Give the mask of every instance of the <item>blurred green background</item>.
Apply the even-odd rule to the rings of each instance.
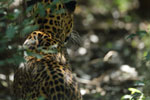
[[[79,46],[70,44],[68,47],[68,52],[70,57],[70,61],[74,74],[76,74],[78,82],[80,83],[81,91],[83,96],[83,100],[122,100],[149,100],[150,92],[150,72],[150,23],[150,0],[78,0],[78,4],[75,12],[74,23],[74,32],[78,32],[81,37],[81,45]],[[36,29],[36,26],[32,26],[32,20],[28,17],[28,13],[31,8],[25,6],[25,0],[0,0],[0,100],[13,100],[12,85],[14,72],[19,65],[23,61],[22,57],[23,53],[21,45],[22,45],[27,36],[31,32]]]

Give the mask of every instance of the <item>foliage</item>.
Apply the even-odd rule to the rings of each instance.
[[[130,95],[126,95],[121,98],[121,100],[145,100],[144,94],[139,90],[134,88],[130,88],[127,90],[131,91],[131,94]]]
[[[143,30],[144,31],[140,30],[142,31],[137,31],[137,32],[132,34],[127,37],[127,39],[131,38],[135,38],[133,37],[137,36],[141,38],[147,34],[149,34],[149,33]]]
[[[130,95],[125,95],[120,99],[123,100],[148,100],[149,98],[149,96],[144,96],[144,92],[139,90],[135,88],[131,88],[127,89],[132,92],[131,93]],[[143,30],[145,31],[141,30],[143,31],[138,31],[135,33],[131,34],[126,38],[128,39],[132,39],[136,37],[141,38],[143,38],[149,36],[150,33],[149,28],[148,26],[148,31]],[[145,50],[144,54],[143,54],[145,59],[143,59],[147,62],[150,61],[150,54],[149,50]],[[145,80],[147,81],[144,81],[141,83],[147,86],[150,82],[149,80]]]
[[[24,10],[18,8],[14,8],[12,12],[11,9],[7,8],[13,3],[13,0],[3,0],[5,1],[1,1],[0,5],[1,5],[0,15],[1,13],[2,17],[0,19],[1,20],[0,25],[0,30],[2,30],[3,34],[0,34],[1,38],[0,42],[1,46],[0,51],[2,55],[4,51],[5,53],[5,50],[9,50],[13,51],[12,56],[7,59],[1,59],[0,64],[3,65],[7,65],[7,63],[12,63],[16,65],[14,66],[19,66],[15,64],[17,63],[18,64],[20,63],[20,59],[17,58],[21,58],[23,53],[22,47],[20,46],[25,38],[24,37],[28,35],[26,34],[30,34],[30,33],[38,28],[35,24],[33,27],[33,22],[32,17],[28,18],[27,17],[28,13],[32,10],[33,6],[29,6],[26,11],[22,11]],[[39,3],[38,6],[37,13],[40,13],[41,16],[44,16],[45,14],[44,8],[42,4]],[[55,3],[59,2],[59,0],[57,0]],[[17,40],[21,40],[20,42]],[[22,18],[19,17],[21,16]],[[18,59],[13,59],[16,58]],[[21,61],[23,61],[22,59]],[[6,9],[8,10],[5,10]]]
[[[84,92],[83,99],[88,100],[99,100],[99,98],[103,100],[117,100],[121,98],[123,100],[127,99],[132,100],[150,100],[149,96],[150,90],[149,86],[150,80],[149,76],[150,64],[150,45],[149,47],[150,39],[150,25],[148,25],[149,21],[145,19],[142,15],[139,15],[139,9],[141,10],[140,6],[137,6],[138,3],[148,1],[146,0],[87,0],[86,2],[83,0],[78,0],[78,5],[76,11],[74,25],[75,28],[81,36],[82,41],[79,47],[70,46],[69,51],[71,61],[70,61],[74,71],[76,71],[79,81]],[[32,31],[37,29],[39,27],[31,25],[33,24],[32,16],[29,16],[32,10],[33,6],[28,7],[24,11],[24,5],[12,6],[15,0],[0,0],[0,65],[0,100],[7,100],[12,98],[11,86],[13,79],[11,79],[15,69],[19,67],[20,62],[24,61],[23,57],[24,49],[22,49],[22,45],[25,39]],[[125,80],[124,77],[122,78],[119,71],[124,63],[133,67],[138,73],[135,79],[130,77],[129,80]],[[136,89],[132,87],[135,80],[141,80],[144,85],[138,91],[138,85]],[[39,3],[39,7],[37,11],[41,16],[45,16],[44,7]],[[46,7],[51,7],[53,10],[56,6],[54,5],[60,0],[55,0],[54,4],[45,6]],[[34,54],[29,51],[25,51],[28,55],[32,55],[36,57],[41,57],[40,55]],[[125,96],[128,87],[131,94]],[[63,8],[59,11],[52,11],[54,12],[61,13],[65,10]],[[115,71],[119,77],[111,78],[115,75],[114,73]],[[42,51],[45,52],[58,52],[50,49],[49,51]],[[104,58],[108,58],[108,60],[104,62]],[[148,30],[146,30],[145,26],[148,26]],[[64,0],[65,3],[70,0]],[[123,73],[123,76],[128,75]],[[108,62],[112,60],[115,62]],[[110,51],[116,51],[113,53]],[[131,84],[128,82],[130,80]],[[41,100],[43,98],[38,98]]]

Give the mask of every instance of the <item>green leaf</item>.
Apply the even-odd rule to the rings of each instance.
[[[13,13],[7,13],[5,16],[6,19],[11,20],[16,20],[19,16],[21,13],[22,12],[18,9],[15,9]]]
[[[32,11],[33,7],[33,5],[29,6],[26,10],[26,13],[28,13]]]
[[[50,46],[47,50],[43,49],[43,47],[40,47],[36,50],[42,51],[44,53],[53,53],[51,54],[59,52],[57,51],[57,47],[58,45],[57,44],[55,45]]]
[[[123,100],[129,100],[133,97],[130,95],[125,95],[120,99]]]
[[[7,14],[6,18],[10,20],[14,20],[15,18],[14,14],[12,13],[8,13],[10,14]]]
[[[39,3],[38,2],[38,6],[37,13],[40,14],[41,17],[44,17],[45,15],[45,9],[43,4]]]
[[[14,26],[12,25],[8,25],[6,32],[6,37],[12,39],[14,37],[16,30]]]
[[[136,81],[134,85],[137,86],[144,86],[145,85],[144,82],[140,81]]]
[[[131,35],[127,36],[127,39],[131,39],[135,37],[136,36],[138,35],[135,34],[129,34]]]
[[[47,5],[46,4],[45,9],[50,8],[52,12],[53,13],[54,13],[56,9],[56,5],[57,4],[53,3],[49,5]]]
[[[139,99],[141,95],[142,97],[142,93],[134,92],[136,93],[132,94],[132,96],[131,100],[137,100],[138,97]],[[141,100],[140,98],[139,100]]]
[[[25,62],[25,60],[23,56],[21,55],[14,54],[13,58],[11,59],[14,59],[15,63],[20,64],[21,62]]]
[[[63,9],[58,10],[54,13],[59,14],[66,12],[65,11],[65,9],[61,8]]]
[[[45,98],[41,96],[41,97],[38,98],[38,100],[45,100]]]
[[[132,35],[127,36],[127,39],[134,38],[136,36],[140,37],[141,38],[147,34],[149,34],[145,31],[141,30],[142,31],[138,31],[135,33],[130,34]]]
[[[33,20],[30,18],[26,19],[25,19],[22,24],[23,26],[27,26],[33,24]]]
[[[15,1],[13,0],[8,0],[9,2],[8,1],[8,6],[9,6]]]
[[[61,1],[59,0],[55,0],[51,3],[54,4],[55,4],[55,5]]]
[[[150,59],[150,52],[146,52],[145,56],[146,54],[145,59],[147,61],[149,61]]]
[[[125,95],[120,99],[123,100],[145,100],[145,97],[143,93],[139,90],[135,88],[131,88],[127,89],[132,92],[131,93],[130,95]]]
[[[142,30],[135,33],[140,37],[142,37],[146,35],[147,33],[148,32]]]
[[[36,58],[41,59],[43,56],[39,54],[31,52],[32,51],[25,51],[25,55],[27,56],[31,56],[36,57]]]
[[[131,91],[131,94],[137,93],[141,93],[141,91],[137,89],[133,88],[130,88],[127,90]]]
[[[24,35],[28,34],[37,29],[39,27],[35,25],[35,26],[30,25],[28,26],[27,26],[23,29],[21,34]]]
[[[53,49],[55,50],[42,50],[42,52],[47,53],[53,53],[51,54],[57,53],[57,49]]]
[[[18,18],[21,13],[22,12],[18,9],[15,9],[14,12],[13,16],[14,14],[14,20]]]

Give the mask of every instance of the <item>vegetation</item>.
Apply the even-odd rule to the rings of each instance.
[[[150,6],[149,7],[150,1],[148,0],[86,0],[86,2],[83,0],[78,0],[78,5],[76,9],[74,26],[74,30],[80,34],[81,38],[81,42],[80,46],[72,45],[72,43],[68,43],[68,52],[71,60],[70,62],[72,66],[73,72],[76,73],[77,79],[80,84],[81,90],[82,95],[84,100],[143,100],[149,100],[150,96],[150,76],[149,72],[150,68],[150,23],[150,16],[149,12]],[[14,72],[24,60],[23,55],[24,50],[22,49],[22,45],[28,34],[37,28],[37,26],[32,26],[33,22],[28,13],[31,11],[32,6],[26,8],[25,0],[19,4],[18,0],[0,0],[0,66],[0,100],[14,100],[11,86],[13,81],[13,76]],[[38,10],[43,14],[42,7]]]

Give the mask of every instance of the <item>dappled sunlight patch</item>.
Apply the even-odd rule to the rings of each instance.
[[[89,36],[91,37],[90,38],[91,42],[96,43],[100,42],[99,41],[99,39],[97,35],[93,34]]]
[[[79,54],[81,55],[85,55],[87,53],[87,49],[83,47],[80,47],[78,50]]]

